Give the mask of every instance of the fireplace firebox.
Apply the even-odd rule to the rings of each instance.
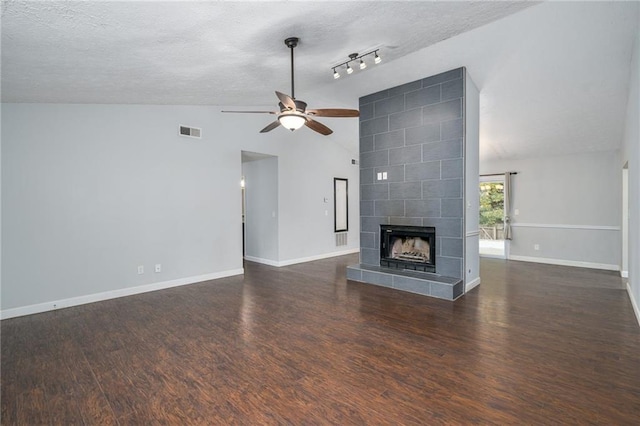
[[[436,231],[434,227],[413,226],[399,225],[380,225],[380,265],[384,267],[430,272],[436,272]]]

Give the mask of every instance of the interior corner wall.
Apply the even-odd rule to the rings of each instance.
[[[257,133],[273,118],[257,114],[220,114],[221,107],[191,106],[33,104],[2,104],[2,251],[1,316],[5,318],[208,279],[242,273],[241,150],[278,156],[279,264],[299,262],[359,250],[359,215],[357,203],[358,167],[350,162],[357,157],[358,122],[352,119],[326,119],[335,134],[325,137],[305,128],[292,133],[279,128],[267,134]],[[348,177],[350,195],[348,245],[337,247],[333,230],[332,203],[333,177]],[[202,139],[178,136],[179,124],[202,128]],[[162,264],[162,273],[153,272],[156,263]],[[137,266],[144,265],[144,274],[137,274]]]
[[[640,122],[640,30],[636,36],[633,51],[631,69],[629,80],[629,87],[624,136],[622,148],[621,162],[618,167],[618,171],[628,162],[628,215],[629,219],[628,236],[628,255],[629,263],[628,290],[637,318],[640,324]],[[640,28],[640,12],[637,13],[638,28]]]
[[[278,249],[279,245],[278,234],[278,157],[270,157],[261,160],[245,162],[242,167],[245,185],[245,257],[250,260],[276,265],[279,260]]]
[[[465,291],[480,283],[479,244],[479,121],[479,91],[468,72],[465,72],[465,198],[465,266],[464,270],[465,276]]]
[[[360,164],[361,264],[379,266],[380,224],[431,226],[436,227],[436,273],[464,280],[464,148],[464,68],[459,68],[382,91],[360,98]],[[387,179],[378,179],[378,173],[386,173]]]
[[[480,174],[514,172],[518,175],[512,175],[512,195],[511,212],[513,237],[509,245],[509,258],[516,260],[534,261],[615,270],[619,268],[621,252],[620,246],[621,194],[619,155],[617,151],[573,154],[565,156],[532,158],[517,160],[485,161],[480,163]]]

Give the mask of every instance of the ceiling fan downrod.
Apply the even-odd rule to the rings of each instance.
[[[291,54],[291,98],[295,100],[294,81],[294,49],[297,45],[299,41],[299,37],[288,37],[284,42],[286,46],[290,48]]]

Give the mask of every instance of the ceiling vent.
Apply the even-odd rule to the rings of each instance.
[[[179,135],[184,136],[196,138],[201,138],[201,129],[199,128],[190,127],[182,125],[180,125],[179,128]]]

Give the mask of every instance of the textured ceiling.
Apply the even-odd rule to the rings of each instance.
[[[430,45],[516,12],[532,4],[519,2],[388,2],[380,1],[228,2],[150,1],[142,2],[120,1],[60,2],[13,1],[3,1],[2,18],[2,101],[8,102],[178,104],[232,105],[245,106],[271,104],[274,90],[290,93],[289,51],[282,41],[289,36],[301,37],[301,42],[296,51],[296,92],[315,91],[332,84],[331,66],[345,61],[351,52],[364,53],[372,48],[379,48],[385,63]]]
[[[480,145],[482,160],[522,158],[619,149],[623,134],[632,47],[638,32],[640,2],[420,2],[317,2],[64,2],[2,1],[2,102],[181,104],[249,107],[275,105],[274,90],[290,93],[289,52],[282,40],[292,35],[302,38],[296,53],[296,96],[310,103],[310,107],[357,107],[358,97],[465,65],[480,92]],[[349,53],[366,51],[379,47],[383,63],[334,81],[330,67],[346,60]],[[245,121],[258,129],[267,124],[262,116],[242,116]],[[357,141],[346,137],[350,152],[357,150]]]

